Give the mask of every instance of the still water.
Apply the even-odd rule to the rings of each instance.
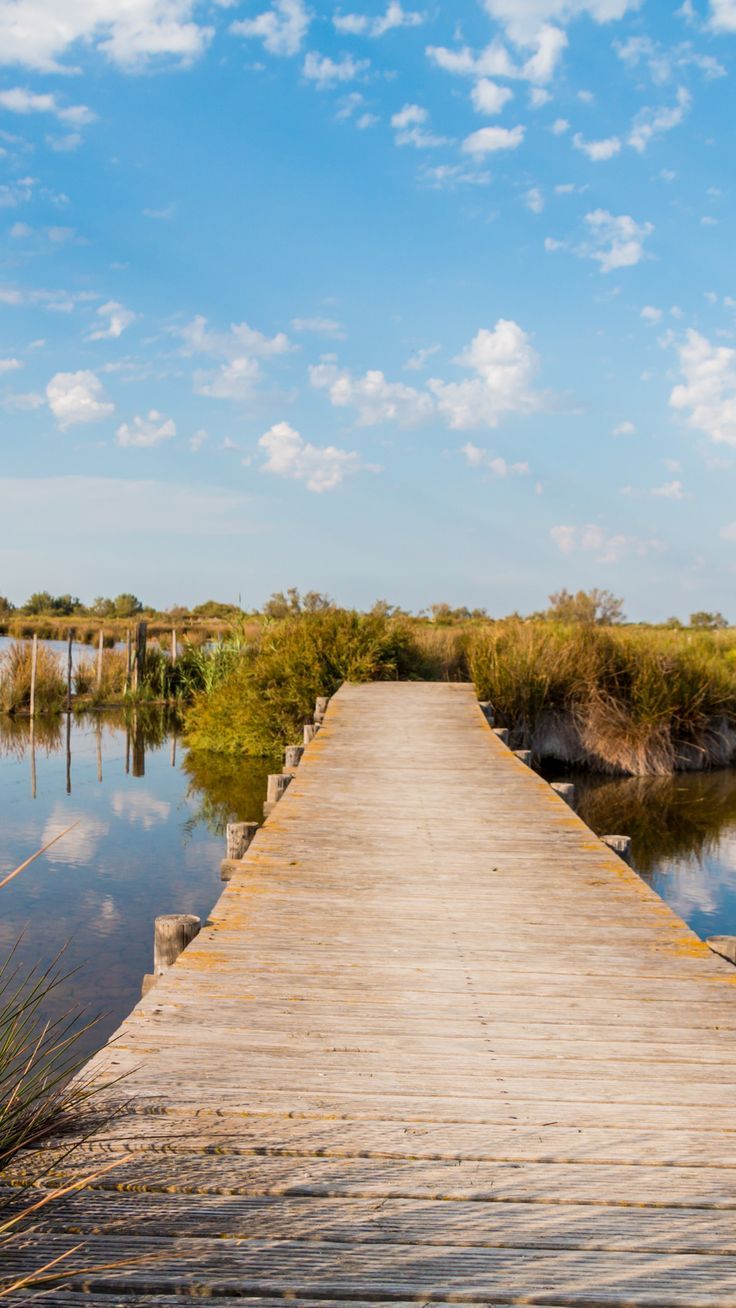
[[[0,891],[0,962],[17,943],[17,958],[24,970],[34,964],[46,966],[63,947],[62,971],[71,972],[47,1008],[49,1015],[75,1008],[101,1017],[86,1042],[89,1049],[102,1043],[139,998],[142,975],[152,969],[153,920],[158,913],[191,912],[205,919],[220,893],[219,865],[224,853],[224,831],[227,821],[260,819],[268,772],[275,770],[273,762],[188,756],[181,746],[176,722],[156,709],[147,713],[91,714],[70,720],[68,741],[66,716],[36,721],[32,749],[28,720],[14,722],[0,714],[0,878],[69,824],[78,825]]]

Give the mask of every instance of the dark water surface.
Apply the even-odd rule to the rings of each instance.
[[[67,718],[36,720],[34,748],[30,746],[28,720],[15,722],[0,714],[0,879],[68,824],[79,824],[0,891],[0,960],[20,938],[17,957],[24,969],[35,963],[45,967],[64,946],[63,970],[77,969],[47,1007],[50,1015],[76,1005],[103,1016],[85,1043],[89,1049],[101,1044],[140,997],[141,978],[152,969],[153,920],[161,912],[193,912],[204,920],[221,892],[219,866],[224,853],[224,829],[227,821],[261,819],[267,772],[276,770],[273,762],[186,755],[178,739],[176,723],[159,711],[92,714],[71,721],[67,759]]]

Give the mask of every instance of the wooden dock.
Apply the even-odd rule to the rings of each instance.
[[[96,1305],[181,1304],[182,1297],[225,1296],[235,1305],[274,1308],[287,1297],[298,1308],[415,1303],[736,1306],[736,970],[717,956],[492,733],[468,685],[387,683],[342,687],[290,785],[196,940],[132,1013],[94,1065],[102,1074],[123,1073],[127,1108],[99,1140],[54,1163],[49,1182],[122,1158],[91,1187],[53,1205],[5,1271],[34,1266],[83,1241],[76,1265],[91,1270],[41,1302]]]

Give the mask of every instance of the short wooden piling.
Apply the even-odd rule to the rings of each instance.
[[[532,751],[523,749],[514,751],[515,756],[524,764],[529,767],[531,767],[533,758]]]
[[[178,652],[177,641],[177,633],[175,628],[172,629],[171,644],[171,667],[176,667]]]
[[[308,745],[313,740],[319,729],[318,724],[314,723],[304,724],[303,731],[304,746]]]
[[[631,854],[631,838],[625,835],[615,835],[601,835],[601,841],[612,850],[629,866],[633,866]]]
[[[550,788],[574,810],[576,806],[575,787],[573,783],[561,782],[552,782]]]
[[[316,724],[320,724],[323,722],[329,702],[329,697],[317,697],[316,701],[314,719]]]
[[[136,693],[141,687],[143,683],[145,670],[147,639],[147,622],[141,621],[136,624],[133,666],[133,689]]]
[[[720,935],[707,938],[705,942],[711,950],[732,964],[736,964],[736,936]]]
[[[489,724],[489,725],[493,726],[494,720],[494,712],[492,703],[489,701],[479,701],[479,707]]]
[[[226,857],[230,860],[238,860],[243,858],[259,828],[259,824],[253,821],[229,822],[226,828]]]
[[[197,935],[201,928],[201,921],[199,917],[189,914],[173,914],[156,917],[154,927],[154,974],[159,977],[172,965],[183,951]]]
[[[284,752],[284,764],[285,770],[296,768],[300,762],[304,752],[304,745],[288,746]]]
[[[264,815],[268,816],[272,811],[285,792],[293,778],[291,773],[269,774],[267,781],[267,796],[264,806]]]
[[[508,745],[509,741],[509,731],[505,728],[493,728],[494,733],[502,744]]]
[[[72,691],[73,669],[72,661],[73,657],[73,633],[69,628],[67,642],[67,676],[66,699],[66,707],[67,713],[71,713],[72,697]]]

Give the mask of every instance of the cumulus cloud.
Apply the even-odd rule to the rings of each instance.
[[[19,370],[23,367],[23,363],[15,357],[8,357],[4,358],[0,358],[0,374],[3,374]]]
[[[640,316],[643,320],[653,325],[658,323],[662,317],[662,310],[654,306],[648,305],[642,308]]]
[[[8,111],[21,115],[41,113],[54,115],[60,122],[77,127],[90,124],[97,116],[85,105],[62,106],[54,94],[46,93],[34,93],[25,88],[15,87],[0,91],[0,107]],[[2,6],[0,6],[0,24],[2,21]]]
[[[710,8],[709,25],[715,32],[730,33],[736,33],[736,0],[710,0]]]
[[[500,127],[485,127],[477,130],[464,139],[462,146],[462,151],[477,157],[500,151],[517,149],[523,141],[525,130],[523,126],[519,125],[511,129]]]
[[[583,15],[587,15],[596,22],[601,24],[620,19],[627,13],[638,8],[641,0],[483,0],[483,6],[490,17],[502,24],[511,39],[519,43],[527,43],[535,38],[541,25],[552,22],[564,25]]]
[[[615,437],[635,435],[636,433],[636,428],[634,423],[629,420],[625,420],[614,427],[611,434]]]
[[[251,399],[261,376],[261,368],[257,360],[247,356],[241,356],[230,359],[215,370],[197,370],[194,375],[194,390],[198,394],[212,398],[243,402]]]
[[[280,476],[304,482],[308,490],[319,493],[334,489],[349,475],[362,469],[378,471],[376,467],[362,464],[359,454],[329,445],[319,447],[304,440],[298,431],[285,421],[274,425],[260,437],[258,444],[267,454],[261,470]]]
[[[431,61],[447,72],[476,79],[487,78],[521,79],[537,83],[546,83],[552,78],[559,60],[567,44],[567,38],[559,28],[548,26],[538,27],[533,38],[522,43],[533,51],[521,63],[515,59],[501,41],[495,39],[477,53],[467,46],[453,48],[428,46],[427,54]]]
[[[620,140],[617,136],[593,141],[586,141],[578,131],[573,138],[573,144],[575,148],[582,152],[593,162],[607,161],[620,152],[621,146]]]
[[[116,301],[109,301],[97,309],[96,313],[102,324],[87,335],[88,340],[118,339],[129,325],[136,319],[137,315]]]
[[[404,10],[399,0],[390,0],[384,14],[373,18],[360,14],[337,14],[333,16],[333,23],[336,30],[342,34],[363,35],[379,38],[392,29],[420,26],[425,20],[425,14],[421,12]]]
[[[431,379],[428,385],[440,413],[450,428],[460,430],[481,427],[496,427],[503,416],[510,413],[527,414],[544,407],[545,397],[534,390],[533,383],[540,362],[528,336],[514,320],[499,319],[492,330],[482,328],[454,362],[473,375],[458,382]]]
[[[691,105],[691,95],[685,87],[678,87],[675,106],[666,107],[645,107],[635,117],[627,143],[640,153],[643,153],[654,136],[673,129],[681,124]]]
[[[643,538],[621,534],[609,533],[596,524],[587,524],[581,527],[560,524],[550,528],[550,537],[561,553],[567,555],[579,552],[593,554],[599,563],[617,563],[630,554],[642,558],[651,553],[661,553],[665,546],[657,538]]]
[[[129,70],[165,58],[184,64],[190,63],[204,51],[214,30],[193,20],[195,0],[134,0],[124,5],[115,0],[47,0],[0,0],[0,64],[19,64],[40,71],[70,71],[60,61],[80,44],[93,47],[117,65]]]
[[[61,430],[66,430],[71,426],[99,420],[109,416],[114,412],[114,404],[106,399],[102,384],[94,372],[86,370],[70,373],[58,373],[53,376],[46,387],[47,402]]]
[[[514,97],[511,88],[502,86],[488,78],[481,78],[472,88],[470,96],[472,105],[476,111],[490,116],[500,113],[507,102]]]
[[[538,214],[542,213],[544,209],[544,198],[541,191],[538,187],[532,187],[525,193],[524,200],[527,208],[532,212]]]
[[[245,322],[231,324],[228,332],[220,332],[208,329],[208,318],[198,315],[178,330],[184,345],[184,352],[192,354],[201,353],[217,356],[235,356],[245,352],[258,357],[269,357],[286,353],[293,348],[288,337],[283,331],[269,337]]]
[[[592,259],[600,264],[601,272],[606,273],[619,268],[634,266],[644,258],[644,242],[654,229],[650,222],[638,223],[628,215],[615,216],[606,210],[598,209],[584,215],[590,237],[578,249],[579,255]]]
[[[495,478],[504,479],[510,476],[524,476],[530,473],[529,463],[525,461],[521,462],[509,463],[504,458],[491,455],[489,451],[468,441],[461,450],[469,466],[480,468],[489,473]]]
[[[651,492],[653,496],[663,498],[674,500],[682,500],[690,497],[684,489],[683,484],[680,480],[675,479],[653,488]]]
[[[691,427],[704,433],[715,443],[736,445],[736,348],[714,345],[704,336],[691,328],[678,348],[679,364],[684,380],[672,390],[669,403],[674,409],[689,413],[688,422]]]
[[[152,408],[146,417],[135,416],[130,424],[126,423],[119,425],[116,434],[116,442],[123,447],[150,448],[176,436],[176,426],[173,420],[169,418]]]
[[[338,84],[354,80],[365,72],[370,66],[370,60],[355,60],[349,55],[343,55],[338,60],[313,52],[308,52],[305,58],[303,66],[303,74],[306,79],[315,83],[319,89],[327,89]]]
[[[269,53],[282,56],[293,56],[300,50],[309,27],[310,17],[303,0],[274,0],[273,7],[252,18],[235,21],[230,27],[230,31],[235,35],[262,40],[264,47]]]
[[[403,427],[410,427],[430,417],[435,409],[431,396],[403,383],[389,381],[381,370],[369,370],[364,375],[355,377],[347,370],[341,370],[333,361],[329,360],[309,368],[310,380],[313,387],[326,390],[334,407],[355,407],[359,425],[370,426],[385,422],[394,422]]]
[[[410,145],[420,149],[431,148],[447,144],[447,138],[435,135],[424,126],[427,122],[429,116],[427,110],[416,104],[407,104],[391,117],[391,124],[395,132],[395,142],[397,146],[403,146]]]

